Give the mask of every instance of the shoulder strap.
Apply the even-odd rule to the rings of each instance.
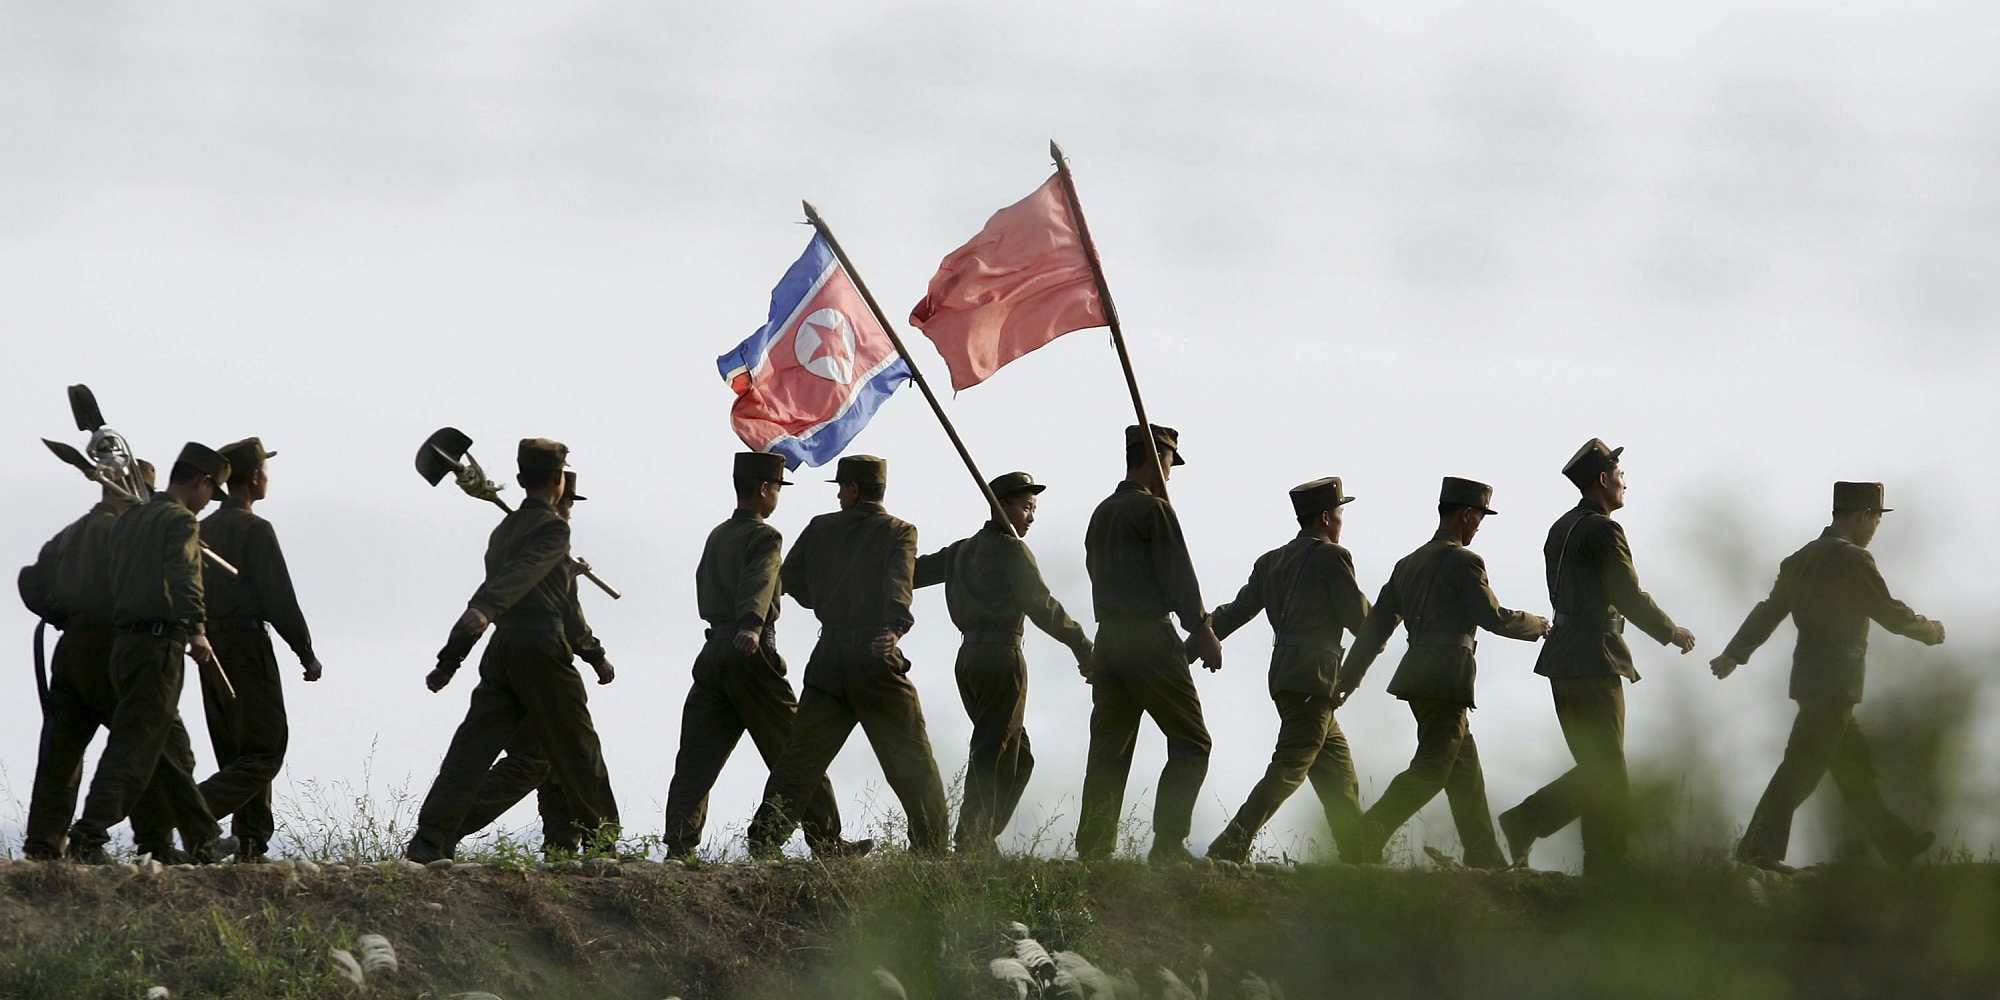
[[[1590,515],[1586,512],[1573,521],[1569,529],[1565,534],[1564,539],[1559,550],[1558,561],[1555,573],[1555,585],[1551,592],[1551,607],[1560,605],[1560,594],[1563,578],[1561,573],[1566,560],[1568,547],[1575,530]]]

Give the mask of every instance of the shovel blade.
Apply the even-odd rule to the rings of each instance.
[[[93,432],[104,426],[105,422],[93,393],[86,384],[78,384],[67,387],[68,399],[78,430]]]
[[[444,427],[429,436],[419,449],[415,461],[417,470],[432,486],[436,486],[445,477],[456,473],[472,443],[470,437],[454,427]]]
[[[44,444],[61,460],[79,469],[87,476],[94,474],[95,468],[75,447],[68,444],[47,439],[42,439]]]

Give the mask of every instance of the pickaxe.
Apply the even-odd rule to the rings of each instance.
[[[432,434],[421,446],[415,461],[418,472],[434,487],[448,474],[452,474],[458,487],[470,497],[492,503],[509,514],[514,509],[497,495],[502,487],[489,479],[469,450],[472,443],[470,437],[454,427],[444,427]],[[615,600],[623,595],[592,571],[585,569],[581,574]]]

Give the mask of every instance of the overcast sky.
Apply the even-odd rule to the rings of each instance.
[[[1289,537],[1288,486],[1339,474],[1354,495],[1345,538],[1367,591],[1430,533],[1441,475],[1492,482],[1498,511],[1477,540],[1503,604],[1546,613],[1539,549],[1548,524],[1575,499],[1558,468],[1591,435],[1628,448],[1629,532],[1644,585],[1701,643],[1686,659],[1638,638],[1627,747],[1636,762],[1699,748],[1724,776],[1705,808],[1740,826],[1784,744],[1789,628],[1726,684],[1705,671],[1786,554],[1819,532],[1833,479],[1884,480],[1894,508],[1873,548],[1898,596],[1952,627],[1942,651],[1880,634],[1866,721],[1883,727],[1879,698],[1950,670],[1991,673],[1999,546],[1976,514],[2000,489],[1992,459],[2000,248],[2000,8],[1974,3],[1761,3],[987,4],[43,4],[5,0],[0,7],[0,312],[8,381],[0,400],[0,483],[17,501],[0,543],[20,564],[95,497],[36,440],[73,440],[62,387],[85,381],[141,453],[166,463],[181,443],[259,435],[278,453],[265,513],[283,538],[327,673],[321,684],[289,684],[293,744],[281,796],[308,778],[426,789],[474,680],[430,696],[420,680],[477,579],[493,510],[415,476],[410,455],[438,425],[461,426],[497,474],[523,435],[566,440],[586,488],[574,543],[627,597],[583,599],[621,674],[592,704],[628,829],[657,832],[699,623],[691,575],[706,529],[729,513],[730,395],[712,361],[762,323],[770,289],[807,241],[797,202],[813,200],[899,325],[942,256],[1047,177],[1049,138],[1068,148],[1154,419],[1180,428],[1188,462],[1172,486],[1211,605],[1231,597],[1255,556]],[[1051,485],[1030,540],[1058,596],[1089,619],[1080,538],[1091,507],[1116,484],[1129,408],[1106,337],[1092,330],[1063,338],[947,403],[988,475],[1021,467]],[[1568,766],[1530,644],[1484,640],[1477,731],[1496,812]],[[1267,761],[1276,722],[1264,689],[1269,631],[1259,622],[1228,643],[1224,672],[1198,678],[1217,747],[1194,826],[1196,849],[1219,830]],[[984,509],[917,394],[904,392],[854,444],[891,460],[890,506],[934,549],[976,528]],[[1089,696],[1056,643],[1032,637],[1029,724],[1040,763],[1014,831],[1072,834]],[[12,679],[0,681],[0,835],[17,846],[39,724],[27,662],[29,614],[0,611]],[[967,732],[950,672],[956,637],[936,591],[921,594],[908,649],[946,776],[963,766]],[[1341,714],[1371,802],[1415,746],[1407,711],[1384,693],[1388,661]],[[746,819],[764,774],[746,743],[713,800],[711,834]],[[834,767],[842,800],[893,802],[859,738]],[[835,500],[808,472],[774,519],[789,536]],[[1315,805],[1301,792],[1273,824],[1271,844],[1324,837]],[[1989,808],[1952,814],[1940,831],[1984,849],[2000,836]],[[1147,729],[1127,801],[1148,808],[1164,744]],[[788,605],[779,640],[798,677],[813,636],[809,613]],[[1535,855],[1543,866],[1575,862],[1574,829]],[[1435,839],[1450,841],[1441,799],[1423,817]],[[1993,761],[2000,727],[1984,718],[1974,738]],[[918,362],[947,385],[938,356],[913,336]],[[183,707],[209,766],[193,685]]]

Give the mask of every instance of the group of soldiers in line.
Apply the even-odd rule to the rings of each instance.
[[[916,528],[886,512],[887,462],[848,455],[837,466],[839,510],[813,518],[787,553],[769,519],[787,482],[782,456],[747,451],[733,462],[734,513],[709,534],[696,574],[698,612],[707,625],[685,706],[662,839],[670,856],[691,855],[701,843],[711,788],[746,731],[771,772],[747,835],[752,856],[774,855],[800,826],[815,857],[863,855],[873,841],[845,839],[827,768],[859,724],[906,814],[912,851],[989,856],[1019,803],[1035,763],[1024,724],[1028,669],[1020,647],[1026,620],[1068,646],[1091,692],[1090,740],[1075,848],[1086,861],[1112,855],[1141,719],[1150,716],[1168,743],[1154,808],[1151,861],[1182,860],[1211,745],[1191,667],[1221,668],[1221,642],[1261,613],[1274,631],[1268,685],[1280,722],[1270,766],[1206,855],[1241,862],[1261,829],[1301,783],[1312,782],[1342,860],[1379,864],[1389,837],[1442,790],[1471,867],[1525,865],[1535,841],[1581,819],[1587,874],[1625,867],[1629,796],[1623,744],[1625,682],[1639,680],[1623,635],[1628,624],[1685,654],[1696,644],[1639,586],[1624,532],[1611,515],[1625,503],[1620,450],[1593,438],[1561,469],[1581,498],[1551,526],[1544,552],[1553,619],[1502,607],[1470,542],[1492,510],[1490,486],[1447,476],[1440,491],[1438,532],[1399,563],[1371,605],[1340,542],[1348,496],[1335,476],[1291,489],[1298,534],[1257,559],[1235,599],[1209,612],[1164,482],[1184,460],[1174,429],[1127,427],[1124,481],[1093,512],[1084,540],[1097,629],[1094,642],[1050,593],[1025,542],[1044,486],[1020,471],[991,481],[996,516],[974,535],[919,557]],[[267,622],[295,649],[312,681],[319,672],[273,533],[249,508],[265,494],[267,453],[254,437],[217,452],[188,444],[161,494],[130,513],[109,500],[55,538],[21,580],[30,609],[61,626],[26,845],[30,857],[57,857],[76,794],[83,747],[98,724],[112,730],[81,818],[67,832],[70,857],[101,861],[108,827],[130,815],[139,849],[207,861],[219,855],[217,815],[233,814],[238,857],[258,858],[270,842],[269,782],[284,754],[284,714]],[[560,442],[524,439],[516,456],[525,500],[491,534],[484,576],[426,681],[439,691],[490,626],[478,684],[421,809],[407,858],[435,862],[528,795],[537,793],[547,850],[615,852],[620,823],[577,657],[605,684],[616,675],[579,607],[568,525],[578,482]],[[1785,753],[1736,851],[1742,862],[1782,869],[1793,813],[1829,770],[1883,859],[1907,864],[1933,842],[1885,808],[1853,707],[1861,700],[1869,622],[1932,645],[1945,629],[1892,598],[1867,549],[1885,510],[1881,483],[1835,483],[1832,525],[1781,565],[1777,582],[1710,668],[1726,678],[1790,615],[1799,628],[1790,691],[1799,709]],[[1499,816],[1497,839],[1468,715],[1475,702],[1477,630],[1544,645],[1538,660],[1576,767]],[[962,640],[954,672],[973,730],[956,831],[900,639],[913,628],[913,590],[940,584]],[[1400,624],[1408,647],[1387,688],[1413,712],[1418,745],[1410,764],[1364,812],[1349,748],[1335,718]],[[199,785],[176,710],[183,652],[199,662],[221,772]],[[781,592],[816,614],[820,628],[796,698],[775,640]],[[243,568],[240,580],[211,575],[205,596],[194,516],[225,483],[224,509],[200,524],[199,539]]]

